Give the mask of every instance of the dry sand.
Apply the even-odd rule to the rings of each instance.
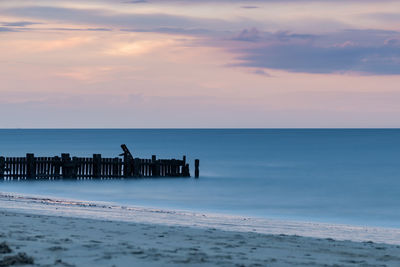
[[[93,219],[72,217],[58,204],[51,205],[61,216],[40,214],[38,209],[29,210],[25,209],[18,210],[15,206],[11,209],[4,207],[7,203],[11,205],[13,200],[0,202],[0,243],[5,242],[0,247],[0,266],[8,266],[21,260],[27,262],[32,259],[36,266],[177,266],[182,265],[205,266],[400,266],[400,245],[394,244],[390,245],[372,242],[337,241],[331,238],[315,238],[292,235],[276,235],[245,231],[228,231],[210,227],[192,227],[177,225],[128,221],[121,221],[114,218],[108,219]],[[82,207],[88,211],[91,207]],[[42,205],[48,205],[48,201]],[[7,251],[7,247],[13,251]]]

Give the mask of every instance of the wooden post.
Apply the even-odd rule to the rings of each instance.
[[[156,159],[156,155],[152,155],[151,166],[151,173],[152,177],[154,177],[158,176],[157,173]]]
[[[119,157],[118,159],[117,157],[113,159],[112,168],[112,177],[116,178],[119,177],[118,172],[118,163]]]
[[[19,167],[17,168],[19,168],[18,173],[19,171],[19,179],[26,179],[25,166],[26,168],[26,158],[20,158],[18,159],[19,163]]]
[[[127,177],[131,177],[132,175],[132,170],[133,158],[126,154],[124,154],[124,176]]]
[[[62,153],[61,155],[62,167],[62,177],[65,178],[71,178],[71,170],[70,172],[71,166],[71,161],[70,154],[66,153]]]
[[[0,157],[0,179],[2,180],[4,179],[5,167],[5,157]]]
[[[36,179],[36,167],[35,158],[33,153],[28,153],[27,155],[26,153],[27,165],[27,179]]]
[[[176,172],[176,161],[177,160],[173,159],[171,161],[171,175],[172,177],[176,177],[177,173]]]
[[[165,160],[165,162],[164,166],[165,172],[164,176],[166,177],[169,176],[169,172],[170,168],[169,169],[170,164],[170,160]]]
[[[134,171],[133,176],[136,177],[140,177],[140,169],[141,167],[140,160],[139,158],[135,158],[134,161],[134,168],[133,166]]]
[[[101,154],[93,154],[93,178],[100,178],[101,176]]]
[[[186,177],[187,176],[185,171],[186,161],[186,157],[184,154],[182,162],[181,171],[180,175],[183,177]]]
[[[199,159],[196,159],[195,162],[195,178],[199,178]]]
[[[23,160],[21,160],[23,159],[19,157],[17,158],[16,159],[16,176],[18,180],[22,180],[22,179],[24,176],[22,168],[22,165],[26,166],[25,165],[25,164]]]
[[[76,179],[78,176],[78,168],[81,166],[78,164],[79,160],[77,157],[73,157],[72,160],[72,167],[71,169],[72,173],[71,177]]]
[[[118,172],[118,176],[119,178],[123,178],[123,174],[122,171],[123,169],[122,164],[123,166],[122,161],[121,157],[120,159],[119,157],[117,162]]]
[[[55,179],[60,177],[61,161],[60,157],[56,156],[53,158],[54,170],[54,177]]]
[[[160,175],[160,170],[161,172],[160,165],[160,160],[156,160],[155,165],[155,177],[159,177]]]

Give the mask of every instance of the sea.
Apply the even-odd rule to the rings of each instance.
[[[43,196],[56,198],[106,202],[123,205],[246,216],[261,218],[369,226],[400,228],[400,129],[2,129],[0,133],[0,156],[23,156],[27,153],[33,153],[37,156],[55,156],[65,152],[75,156],[89,157],[98,152],[105,157],[115,157],[122,153],[120,144],[126,144],[135,157],[151,158],[154,154],[159,158],[181,158],[186,154],[192,176],[194,175],[194,159],[200,159],[200,178],[171,178],[68,181],[0,181],[0,192]]]

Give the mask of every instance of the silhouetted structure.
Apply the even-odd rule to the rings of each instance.
[[[199,159],[196,159],[195,162],[195,178],[199,178]]]
[[[186,162],[186,155],[182,160],[174,159],[157,159],[154,154],[151,159],[134,158],[130,152],[126,145],[120,145],[124,152],[122,155],[123,159],[118,157],[112,158],[104,158],[99,154],[94,154],[92,158],[70,157],[70,154],[64,153],[59,157],[35,157],[34,154],[26,154],[26,157],[0,157],[0,179],[12,180],[16,179],[21,180],[43,180],[66,179],[99,179],[122,178],[159,177],[190,177],[189,166]],[[196,179],[198,176],[198,160],[196,160]]]

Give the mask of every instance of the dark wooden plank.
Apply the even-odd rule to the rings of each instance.
[[[199,159],[195,159],[195,178],[199,178]]]
[[[135,158],[134,160],[133,169],[133,177],[139,177],[140,175],[140,160],[139,158]]]
[[[5,168],[5,157],[0,157],[0,179],[3,180],[4,180]]]
[[[109,177],[110,179],[109,172],[109,160],[110,159],[106,158],[104,160],[105,165],[104,163],[105,167],[104,165],[105,169],[104,167],[105,172],[104,173],[104,177],[108,179]]]
[[[41,157],[40,163],[41,165],[41,173],[40,171],[41,175],[41,178],[44,179],[46,175],[45,168],[45,162],[46,158],[45,157]]]
[[[92,178],[93,178],[93,159],[91,158],[87,158],[87,177]]]
[[[171,168],[171,176],[175,177],[176,175],[176,164],[175,159],[172,159],[171,162],[171,166],[170,164]]]
[[[76,157],[72,157],[71,172],[71,178],[72,178],[76,179],[78,175],[78,163],[79,165],[78,158]]]
[[[15,158],[12,158],[11,161],[11,175],[13,180],[14,178],[16,173],[15,170],[15,164],[16,166],[15,162]]]
[[[18,178],[22,180],[23,178],[23,162],[22,158],[18,158]]]
[[[6,158],[5,157],[4,168],[4,179],[7,180],[8,178],[8,160],[10,159]]]
[[[118,159],[118,175],[119,177],[123,177],[122,170],[122,168],[123,164],[122,159]]]
[[[105,168],[104,159],[101,159],[100,172],[99,177],[102,178],[104,177],[104,170]]]
[[[166,169],[166,173],[167,171],[166,176],[170,176],[171,174],[171,167],[169,159],[167,162]]]
[[[102,166],[101,165],[102,161],[101,154],[94,154],[93,157],[93,178],[100,178],[101,176],[101,170]]]
[[[54,174],[54,165],[53,158],[49,157],[48,158],[48,171],[49,179],[54,180],[55,175]]]
[[[47,163],[47,158],[45,157],[43,157],[43,162],[42,160],[43,168],[42,172],[43,178],[46,178],[47,176],[47,167],[46,169],[47,165],[46,167]]]
[[[80,179],[85,179],[86,173],[86,158],[81,158],[80,161]]]
[[[27,179],[35,179],[36,177],[36,167],[34,154],[30,153],[29,152],[26,156],[27,162]]]
[[[81,158],[75,157],[73,159],[75,158],[74,162],[75,178],[78,179],[81,177]]]
[[[48,158],[48,175],[50,180],[54,180],[55,179],[54,170],[54,165],[53,158],[49,157]]]
[[[109,178],[113,178],[114,177],[113,174],[113,160],[112,158],[108,158],[108,174]]]
[[[86,158],[81,158],[81,163],[80,178],[83,179],[86,177],[87,167],[87,163]]]
[[[14,158],[14,179],[17,180],[18,180],[18,176],[19,176],[18,172],[19,168],[19,158]]]
[[[9,161],[9,168],[8,166],[9,172],[9,179],[11,180],[13,176],[13,158],[10,158]]]
[[[107,158],[107,176],[108,178],[112,178],[112,160],[111,158]]]
[[[45,159],[44,162],[44,168],[43,172],[45,177],[47,178],[45,179],[49,179],[50,176],[49,171],[49,158],[47,157],[43,158]]]
[[[9,169],[8,165],[9,159],[8,156],[6,159],[5,157],[4,170],[4,177],[6,181],[8,178]]]
[[[81,162],[82,166],[81,164],[82,171],[81,169],[81,178],[85,178],[87,174],[88,170],[88,163],[86,158],[82,158]]]
[[[61,162],[62,174],[62,178],[65,179],[71,178],[71,161],[70,154],[66,153],[62,153],[61,156]]]
[[[155,164],[156,164],[155,167],[155,175],[153,176],[158,177],[160,176],[161,167],[160,162],[160,160],[157,160]]]
[[[113,178],[117,178],[118,176],[118,158],[113,158],[112,161],[112,176]]]
[[[17,180],[18,178],[18,168],[19,170],[18,162],[18,158],[14,158],[14,179]]]
[[[151,175],[152,177],[156,177],[157,176],[156,174],[157,172],[156,167],[157,169],[156,160],[157,162],[156,158],[156,155],[152,155],[151,166]]]
[[[106,176],[107,178],[111,178],[110,171],[110,158],[107,158],[106,161]]]
[[[86,175],[86,158],[81,158],[80,161],[80,179],[84,179]]]
[[[53,159],[54,165],[54,170],[55,178],[60,178],[61,174],[61,158],[57,156],[56,155]]]
[[[87,164],[86,162],[87,166],[87,172],[86,174],[88,178],[92,179],[93,177],[93,159],[91,158],[86,158]]]
[[[36,172],[35,174],[35,178],[37,179],[41,178],[40,162],[40,157],[36,157],[38,158],[35,158],[35,164],[34,162]]]
[[[25,180],[26,178],[26,158],[21,158],[21,179]]]

